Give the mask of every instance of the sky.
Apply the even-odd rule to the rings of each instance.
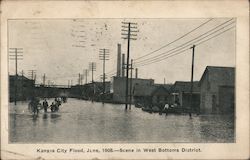
[[[36,83],[42,83],[42,76],[46,73],[46,83],[49,81],[59,85],[67,85],[69,80],[72,80],[74,86],[78,81],[78,73],[82,74],[84,69],[88,69],[90,62],[96,62],[96,70],[94,74],[95,81],[100,81],[100,76],[102,73],[102,60],[99,59],[99,50],[104,48],[109,49],[109,60],[106,61],[106,73],[108,73],[108,80],[116,70],[117,54],[117,44],[120,43],[122,47],[122,53],[127,54],[127,40],[123,39],[121,33],[123,21],[137,23],[137,40],[131,40],[130,45],[130,56],[135,62],[134,66],[138,69],[138,74],[139,78],[150,78],[155,80],[155,83],[163,83],[165,77],[166,83],[173,83],[176,81],[190,81],[191,77],[191,63],[192,49],[188,49],[193,45],[198,45],[195,47],[194,66],[194,80],[200,80],[206,66],[224,66],[235,67],[235,36],[234,19],[226,18],[220,18],[216,19],[56,19],[8,20],[8,48],[23,48],[23,60],[18,61],[18,74],[23,70],[25,76],[29,77],[29,70],[36,70]],[[9,74],[15,74],[15,60],[9,60]],[[167,54],[174,54],[182,51],[182,47],[178,50],[178,46],[182,46],[185,51],[167,58]],[[88,82],[92,80],[90,72],[88,78]],[[221,34],[213,38],[210,37],[220,33]],[[154,61],[154,56],[158,56],[156,60]],[[219,31],[213,30],[215,28]],[[151,64],[148,62],[155,62]],[[203,41],[205,42],[198,44]]]

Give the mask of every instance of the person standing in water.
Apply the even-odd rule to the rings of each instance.
[[[44,112],[47,113],[48,103],[46,99],[45,99],[43,103]]]

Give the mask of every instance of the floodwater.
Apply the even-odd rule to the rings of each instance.
[[[151,113],[144,112],[139,108],[132,107],[132,109],[127,111],[124,110],[124,105],[110,104],[105,104],[94,102],[79,100],[70,98],[67,103],[63,103],[60,107],[59,112],[53,113],[45,113],[41,110],[38,116],[33,116],[28,110],[28,102],[18,102],[16,106],[12,103],[10,103],[9,110],[9,142],[12,143],[99,143],[104,142],[109,143],[156,142],[194,142],[198,143],[203,142],[234,142],[234,117],[230,116],[212,115],[194,115],[191,120],[188,115],[176,115],[170,114],[166,116],[165,114],[161,115],[157,113]],[[49,104],[53,101],[50,98]]]

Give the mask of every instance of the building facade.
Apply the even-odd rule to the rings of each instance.
[[[17,75],[19,76],[10,75],[9,78],[9,101],[11,102],[15,100],[15,97],[17,101],[22,100],[26,100],[28,99],[36,93],[34,92],[35,86],[35,81],[27,78],[28,77],[22,76]]]
[[[199,84],[201,91],[201,104],[200,102],[201,113],[205,113],[209,114],[214,113],[224,113],[233,112],[234,108],[234,96],[235,72],[235,68],[231,67],[230,67],[229,67],[207,66],[203,74],[199,83]]]
[[[181,107],[183,111],[186,111],[191,110],[195,112],[199,112],[200,102],[200,89],[198,83],[199,83],[198,81],[194,81],[193,83],[193,87],[192,98],[191,95],[191,82],[181,81],[176,81],[172,87],[171,90],[171,97],[170,104],[176,104]]]
[[[134,99],[135,105],[137,105],[143,107],[147,107],[149,108],[155,106],[159,107],[163,107],[166,103],[168,103],[170,96],[170,90],[168,90],[168,88],[163,85],[135,85],[134,92],[133,97],[134,95]]]
[[[116,102],[121,103],[125,103],[126,101],[126,77],[115,77],[117,76],[113,77],[112,76],[110,92],[113,94],[113,101]],[[149,79],[129,78],[128,85],[128,100],[131,97],[132,104],[134,102],[133,93],[133,92],[135,85],[140,85],[149,86],[154,84],[154,80],[153,79]]]

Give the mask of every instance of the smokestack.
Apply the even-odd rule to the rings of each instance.
[[[137,80],[138,76],[138,68],[136,68],[135,71],[135,77]]]
[[[125,54],[122,54],[122,77],[125,77]]]
[[[117,77],[120,77],[121,75],[121,44],[118,43],[117,46],[118,47],[117,50],[118,48],[117,53]]]

